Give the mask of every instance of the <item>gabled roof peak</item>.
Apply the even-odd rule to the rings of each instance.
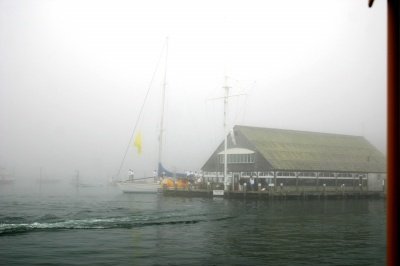
[[[298,134],[316,134],[327,135],[336,136],[351,137],[364,138],[363,136],[335,133],[331,133],[314,131],[296,130],[292,129],[272,128],[264,127],[260,127],[244,125],[235,125],[233,129],[236,130],[246,129],[253,130],[262,130],[269,131],[284,132]]]

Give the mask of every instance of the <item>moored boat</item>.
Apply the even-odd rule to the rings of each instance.
[[[117,182],[117,185],[122,192],[127,193],[158,193],[161,187],[160,182],[151,182],[145,179],[142,180],[131,180],[121,181]]]
[[[153,177],[147,177],[135,179],[133,176],[133,172],[131,169],[127,180],[120,181],[116,182],[119,189],[125,193],[155,193],[159,192],[163,185],[163,180],[167,178],[177,177],[182,174],[173,173],[165,169],[162,165],[162,154],[164,123],[164,114],[165,98],[166,76],[166,69],[168,54],[168,38],[165,45],[165,65],[164,80],[163,84],[162,93],[160,128],[159,136],[158,141],[158,171],[154,171]],[[140,133],[136,137],[134,145],[138,147],[138,151],[141,150],[141,138]],[[119,176],[119,173],[123,164],[122,160],[121,166],[118,172],[117,177]]]

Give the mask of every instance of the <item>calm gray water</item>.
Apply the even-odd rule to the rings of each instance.
[[[80,265],[84,264],[105,265],[386,265],[386,205],[384,200],[284,200],[264,201],[166,197],[148,194],[138,195],[122,193],[115,187],[88,187],[77,190],[70,185],[31,185],[24,188],[13,185],[0,187],[0,265]]]

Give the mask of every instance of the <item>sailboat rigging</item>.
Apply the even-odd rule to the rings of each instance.
[[[161,109],[160,126],[160,130],[158,138],[158,171],[154,173],[152,177],[136,178],[131,178],[127,180],[117,182],[118,187],[124,192],[145,193],[157,193],[161,186],[161,182],[162,178],[167,176],[171,177],[176,175],[169,171],[164,168],[162,164],[163,132],[164,134],[164,120],[165,98],[167,75],[168,47],[168,39],[167,37],[163,51],[165,47],[165,65],[163,82],[162,89]],[[136,130],[137,125],[144,108],[144,104],[146,101],[149,94],[149,91],[161,58],[162,52],[159,59],[149,87],[140,111],[138,119],[136,123],[127,148],[126,150],[118,172],[117,177],[119,176],[121,170],[131,142],[132,142],[134,134]]]

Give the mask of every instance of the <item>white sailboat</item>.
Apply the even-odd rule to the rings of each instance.
[[[127,180],[116,182],[117,186],[125,193],[156,193],[160,192],[161,186],[161,177],[164,177],[169,172],[164,169],[161,163],[162,156],[163,136],[164,111],[165,101],[166,76],[167,72],[166,70],[168,55],[168,38],[166,41],[165,64],[164,77],[162,93],[162,102],[159,139],[158,164],[158,172],[154,173],[152,177],[136,178],[133,177],[133,173]]]
[[[146,177],[145,179],[141,180],[131,180],[121,181],[117,182],[118,187],[125,193],[158,193],[159,191],[160,186],[160,182],[156,182],[148,181]]]

